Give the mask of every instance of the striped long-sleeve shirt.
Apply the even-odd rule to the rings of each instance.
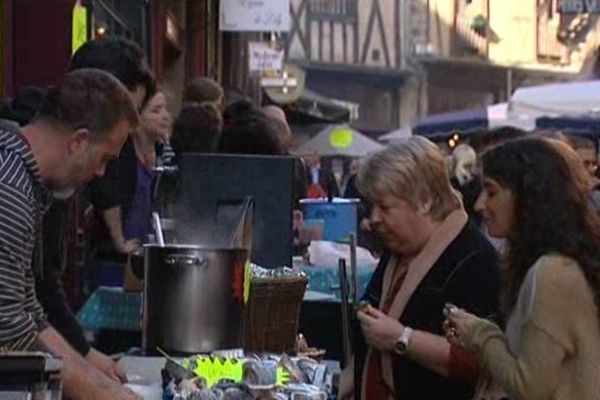
[[[41,306],[36,298],[34,283],[34,249],[40,238],[41,219],[48,193],[41,184],[38,165],[28,144],[22,136],[16,133],[1,131],[0,136],[0,350],[27,350],[35,343],[38,333],[48,326]]]

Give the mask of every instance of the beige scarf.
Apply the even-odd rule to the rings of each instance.
[[[435,231],[421,251],[408,263],[406,276],[388,312],[388,316],[399,321],[407,304],[423,279],[446,249],[460,233],[467,223],[468,217],[465,211],[461,208],[449,214]],[[399,261],[395,255],[390,258],[384,275],[382,293],[378,309],[382,309],[393,283],[394,269]],[[381,352],[381,370],[385,384],[395,392],[393,375],[392,358],[388,352]],[[366,398],[366,392],[369,362],[373,352],[369,347],[365,360],[361,386],[362,394],[361,399],[370,400]]]

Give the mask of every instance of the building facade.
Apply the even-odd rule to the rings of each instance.
[[[507,100],[518,86],[574,79],[581,68],[587,54],[597,47],[600,29],[597,15],[562,15],[557,12],[557,0],[292,0],[293,25],[287,41],[288,58],[306,69],[308,88],[332,97],[360,104],[359,118],[355,122],[356,128],[377,132],[410,125],[423,116],[442,112],[479,107]]]
[[[307,72],[306,87],[331,98],[359,104],[359,117],[354,123],[358,129],[374,132],[381,132],[391,129],[399,124],[400,89],[408,77],[403,55],[404,49],[401,32],[402,0],[337,0],[333,1],[315,0],[291,0],[292,28],[286,38],[287,58],[302,67]]]
[[[220,82],[226,88],[234,88],[239,92],[257,98],[260,94],[257,81],[248,77],[245,51],[248,41],[257,35],[242,33],[221,33],[218,24],[219,0],[1,0],[0,5],[0,92],[1,97],[14,95],[18,88],[27,85],[50,86],[56,83],[67,69],[73,51],[73,15],[76,4],[86,9],[85,39],[89,40],[100,36],[119,36],[135,41],[142,47],[167,99],[172,112],[177,113],[181,103],[181,96],[185,83],[196,76],[209,76]]]

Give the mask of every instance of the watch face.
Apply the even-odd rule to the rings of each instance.
[[[399,340],[395,344],[395,352],[400,355],[405,355],[407,351],[407,347],[406,344]]]

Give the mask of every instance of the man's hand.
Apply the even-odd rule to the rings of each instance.
[[[89,362],[103,373],[110,379],[120,383],[126,383],[127,379],[126,375],[122,369],[111,358],[104,354],[92,348],[91,348],[85,358]]]
[[[357,313],[366,342],[370,346],[382,351],[389,351],[393,350],[394,346],[404,329],[401,323],[383,313],[374,307],[369,306],[364,310]]]

